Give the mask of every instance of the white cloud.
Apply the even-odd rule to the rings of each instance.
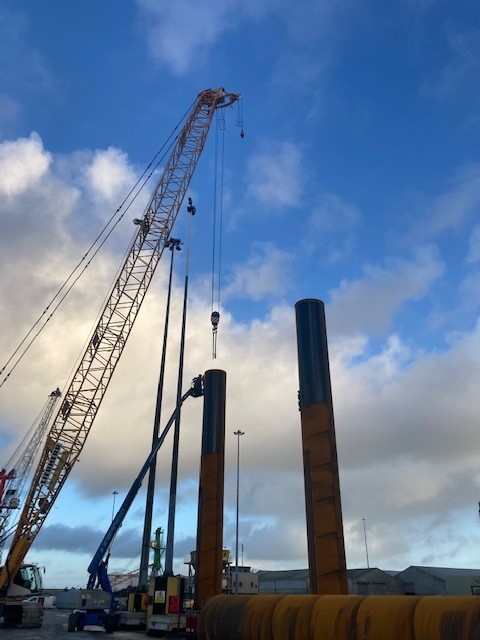
[[[257,301],[273,296],[278,296],[283,294],[289,289],[291,281],[290,276],[290,271],[293,255],[277,248],[271,243],[254,242],[252,246],[252,251],[245,263],[235,267],[229,283],[223,290],[223,297],[225,301],[232,297],[247,298]]]
[[[244,19],[255,19],[262,15],[264,2],[232,0],[210,0],[206,2],[191,0],[178,0],[173,3],[160,3],[153,0],[137,0],[137,4],[144,15],[151,55],[158,63],[166,65],[174,74],[180,76],[189,72],[199,61],[204,59],[210,49],[222,35],[233,29],[237,29]]]
[[[334,194],[324,193],[319,199],[308,220],[308,229],[309,233],[305,241],[310,250],[317,246],[320,239],[323,250],[328,256],[328,261],[332,264],[344,260],[352,251],[356,245],[355,232],[361,220],[361,214],[355,205]]]
[[[12,141],[5,141],[0,143],[0,195],[13,196],[20,194],[38,183],[48,170],[51,162],[51,155],[44,150],[41,138],[35,133],[31,133],[30,138],[22,138]]]
[[[436,530],[437,557],[454,551],[460,559],[464,552],[455,551],[461,541],[469,549],[475,548],[454,516],[477,501],[480,488],[477,420],[479,409],[477,374],[480,361],[480,328],[454,336],[442,352],[417,349],[389,329],[397,312],[405,302],[425,296],[444,270],[435,250],[424,246],[409,259],[388,260],[383,266],[365,266],[363,277],[341,284],[332,294],[327,309],[333,391],[345,527],[350,566],[364,563],[361,517],[367,517],[372,562],[386,568],[402,568],[415,562],[412,550],[427,558],[429,551],[417,541],[428,538],[434,519],[441,521]],[[289,305],[272,305],[270,315],[240,324],[231,313],[223,312],[218,337],[218,359],[211,361],[210,303],[193,289],[189,298],[184,389],[194,375],[211,367],[227,370],[226,493],[225,543],[230,546],[234,539],[231,514],[235,501],[236,428],[242,428],[242,497],[241,530],[248,558],[258,569],[281,562],[283,566],[306,566],[305,533],[294,311]],[[50,543],[46,532],[36,558],[63,533],[53,524],[66,521],[68,508],[73,512],[71,527],[83,526],[85,510],[96,514],[97,503],[114,489],[125,495],[144,460],[150,445],[162,335],[167,265],[163,260],[81,456],[63,491],[75,493],[75,505],[65,503],[49,515]],[[2,271],[0,350],[6,354],[24,333],[26,327],[86,244],[72,224],[73,212],[91,203],[91,192],[64,167],[71,161],[84,176],[94,157],[89,154],[64,159],[61,173],[53,155],[46,175],[27,192],[5,198],[12,212],[20,207],[28,211],[32,222],[47,204],[49,225],[27,225],[23,240],[34,254],[21,252],[11,261],[14,235],[0,234]],[[2,396],[2,438],[21,437],[51,390],[65,382],[91,327],[120,258],[107,251],[32,351],[28,366],[21,366],[1,392]],[[281,294],[293,265],[290,254],[268,244],[257,244],[243,269],[234,274],[230,294],[256,298]],[[180,451],[180,499],[185,518],[184,537],[195,535],[195,508],[202,419],[202,400],[190,400],[183,406]],[[183,283],[175,280],[162,426],[173,409],[175,391]],[[163,504],[170,467],[170,435],[159,455],[158,498]],[[117,166],[129,170],[121,155],[113,154],[114,180]],[[140,527],[142,506],[139,498],[133,526]],[[74,548],[83,531],[72,531],[69,545]],[[60,562],[51,554],[52,575]],[[95,531],[88,531],[89,544],[95,545]]]
[[[305,179],[305,170],[303,166],[303,155],[301,149],[292,142],[280,142],[267,144],[255,155],[250,158],[247,167],[248,193],[262,204],[270,208],[293,206],[299,207]]]
[[[427,294],[431,286],[444,273],[444,267],[435,248],[429,246],[417,249],[411,260],[399,259],[388,260],[386,266],[365,265],[364,270],[364,277],[353,281],[343,280],[338,288],[330,291],[331,304],[330,319],[331,326],[336,333],[367,332],[383,332],[389,329],[396,313],[408,301],[420,299]]]
[[[432,236],[450,230],[455,230],[459,228],[468,220],[480,211],[480,164],[471,164],[458,170],[452,181],[451,187],[433,200],[433,202],[425,205],[425,213],[419,217],[418,223],[415,224],[415,234],[420,233],[425,236]]]
[[[125,192],[129,190],[135,182],[135,175],[128,163],[128,156],[117,149],[111,147],[106,150],[97,150],[94,154],[91,162],[85,170],[88,186],[92,189],[94,196],[100,199],[100,201],[113,201],[118,202]]]

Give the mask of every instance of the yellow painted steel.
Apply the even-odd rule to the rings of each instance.
[[[336,640],[352,640],[356,638],[355,633],[356,616],[358,608],[366,596],[325,595],[327,596],[318,596],[312,611],[310,623],[311,633],[311,640],[323,640],[333,638]],[[309,637],[305,634],[304,638]]]
[[[335,596],[282,596],[276,595],[240,596],[228,595],[209,599],[200,613],[198,631],[199,640],[477,640],[480,636],[480,599],[476,596]]]
[[[200,502],[196,559],[197,563],[196,569],[197,577],[196,609],[200,609],[206,600],[221,593],[222,586],[221,582],[223,551],[222,547],[223,535],[223,494],[224,468],[223,455],[218,453],[204,454],[201,459],[200,482]]]
[[[226,640],[243,638],[243,633],[244,609],[251,596],[234,595],[236,596],[217,596],[209,599],[204,605],[200,613],[198,620],[198,637],[207,640]]]
[[[472,640],[480,638],[480,598],[476,596],[446,596],[440,597],[424,596],[418,604],[415,615],[415,639],[423,638],[441,640]]]
[[[347,594],[348,590],[339,481],[335,435],[331,411],[326,403],[311,405],[301,410],[302,435],[305,475],[305,484],[307,519],[307,533],[309,552],[310,582],[310,592],[321,594]]]
[[[263,596],[249,597],[245,605],[241,639],[249,640],[257,640],[261,638],[271,638],[271,630],[273,625],[273,621],[277,606],[284,597],[276,594],[269,596]]]
[[[294,638],[311,638],[311,627],[312,611],[319,597],[318,595],[307,596],[300,598],[297,596],[292,595],[282,597],[276,605],[272,622],[272,631],[274,639],[283,640],[290,640]]]
[[[356,637],[371,640],[385,640],[387,631],[390,640],[415,640],[414,620],[417,603],[421,600],[421,596],[370,596],[364,598],[357,610],[356,617]],[[425,636],[425,640],[429,637]]]

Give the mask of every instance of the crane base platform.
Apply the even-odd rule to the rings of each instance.
[[[120,611],[120,627],[123,628],[127,627],[132,628],[145,628],[147,616],[146,612]]]
[[[171,614],[154,614],[147,620],[147,632],[152,631],[159,631],[163,632],[180,631],[185,630],[186,624],[186,619],[185,615]]]
[[[12,603],[6,602],[3,609],[4,625],[6,626],[20,628],[40,628],[43,623],[43,607],[41,603],[31,602],[18,602]]]

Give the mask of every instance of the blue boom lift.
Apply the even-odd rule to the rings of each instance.
[[[112,633],[118,626],[117,604],[114,597],[107,571],[111,545],[123,522],[141,486],[142,482],[177,415],[185,400],[189,397],[199,397],[203,395],[203,375],[193,379],[191,388],[182,396],[179,404],[173,412],[162,433],[157,439],[140,471],[127,494],[97,550],[88,568],[89,576],[86,593],[91,599],[85,598],[81,608],[75,610],[70,614],[67,627],[68,631],[83,630],[86,625],[91,625],[104,627],[106,633]]]

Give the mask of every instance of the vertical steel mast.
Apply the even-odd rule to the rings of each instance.
[[[0,589],[14,576],[54,503],[74,464],[80,455],[115,368],[122,353],[134,322],[174,224],[205,143],[216,108],[228,106],[240,98],[240,94],[228,93],[222,88],[204,90],[198,96],[175,143],[173,150],[141,220],[137,220],[138,228],[127,256],[119,271],[90,340],[64,396],[64,400],[52,424],[5,564],[0,573]]]

